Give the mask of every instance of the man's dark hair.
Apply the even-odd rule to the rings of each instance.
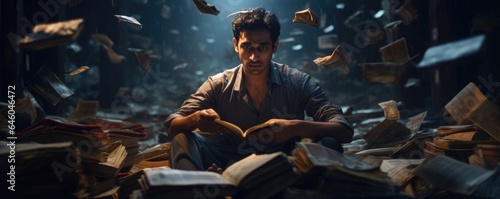
[[[254,9],[246,9],[239,11],[237,15],[233,20],[231,24],[234,38],[239,42],[240,32],[244,30],[255,30],[264,29],[270,31],[271,40],[273,44],[277,41],[280,34],[280,24],[276,15],[272,11],[267,11],[263,8],[259,7]]]

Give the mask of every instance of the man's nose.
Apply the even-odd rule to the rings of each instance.
[[[260,58],[260,53],[258,51],[254,51],[253,54],[252,52],[249,58],[250,60],[254,61],[258,61]]]

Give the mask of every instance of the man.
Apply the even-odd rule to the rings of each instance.
[[[341,143],[351,142],[353,133],[350,122],[345,118],[339,106],[332,104],[319,87],[308,75],[286,65],[271,61],[272,55],[278,49],[280,30],[280,24],[275,14],[262,8],[241,10],[232,21],[233,39],[234,49],[243,63],[236,67],[210,77],[201,86],[196,93],[191,95],[183,104],[181,108],[167,118],[164,124],[172,141],[170,159],[170,166],[177,169],[218,171],[243,158],[253,153],[270,153],[280,151],[288,153],[294,148],[295,142],[303,138],[310,138],[326,146],[342,152]],[[276,123],[269,128],[263,129],[243,142],[236,134],[230,133],[212,120],[219,118],[235,124],[244,130],[250,127],[272,119]],[[191,131],[196,129],[217,136],[205,136]],[[314,121],[304,120],[304,110]],[[210,139],[206,137],[217,137]]]

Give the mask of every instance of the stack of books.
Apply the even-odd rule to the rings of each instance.
[[[135,155],[131,156],[127,156],[124,165],[126,169],[128,164],[132,164],[132,165],[128,172],[120,177],[116,178],[116,185],[120,186],[120,196],[126,196],[130,195],[133,191],[141,188],[137,182],[140,178],[144,172],[143,170],[147,168],[165,167],[169,167],[169,162],[170,142],[168,143],[163,143],[143,151]]]
[[[500,162],[500,144],[494,144],[496,145],[488,144],[478,144],[474,149],[474,153],[470,156],[469,157],[469,164],[474,166],[481,167],[487,169],[495,169]]]
[[[83,173],[90,179],[95,179],[91,186],[98,187],[105,183],[110,179],[114,179],[122,167],[127,153],[126,148],[119,140],[115,141],[111,141],[108,133],[104,131],[100,125],[86,124],[80,124],[69,121],[63,118],[51,117],[46,117],[39,122],[17,133],[18,141],[23,143],[32,142],[42,143],[69,142],[73,143],[79,149],[81,160],[81,164],[83,167]],[[98,192],[91,192],[90,195],[93,196],[99,194]]]
[[[0,182],[4,189],[9,189],[2,192],[4,197],[9,198],[88,198],[87,185],[86,178],[83,176],[80,152],[72,142],[57,142],[45,144],[33,143],[17,143],[13,146],[8,143],[1,142],[0,152],[0,156],[5,162],[0,165],[0,171],[7,175],[7,180]],[[12,156],[14,150],[15,157]]]
[[[137,123],[131,123],[118,120],[105,119],[97,118],[88,118],[88,124],[101,125],[104,132],[108,133],[111,141],[120,141],[126,148],[127,153],[128,157],[139,153],[140,149],[139,140],[146,138],[146,129],[143,124]]]

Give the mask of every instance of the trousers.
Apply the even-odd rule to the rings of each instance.
[[[225,169],[233,163],[242,159],[253,153],[258,153],[263,150],[257,150],[251,147],[245,145],[237,146],[231,145],[221,142],[211,140],[195,132],[185,132],[177,135],[172,139],[169,160],[170,167],[175,169],[190,170],[205,170],[214,163],[219,167]],[[322,137],[313,141],[326,147],[337,151],[343,153],[343,147],[334,137]],[[282,146],[279,150],[289,155],[294,148],[297,141],[301,139],[297,137],[290,140]]]

